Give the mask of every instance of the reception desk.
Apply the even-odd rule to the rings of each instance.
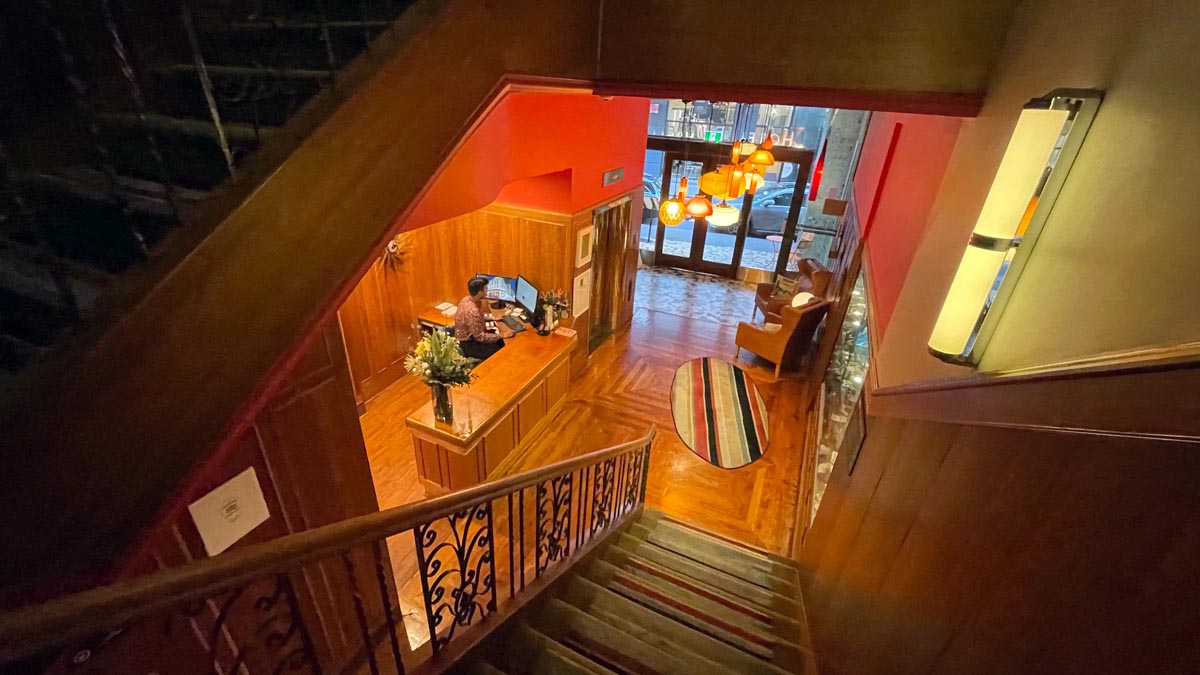
[[[462,489],[483,482],[509,454],[537,431],[563,401],[567,392],[570,354],[577,338],[557,335],[539,336],[529,329],[506,342],[506,346],[475,369],[476,378],[469,387],[451,389],[454,418],[452,425],[435,421],[431,399],[406,418],[406,425],[413,435],[416,464],[420,479],[430,494]]]

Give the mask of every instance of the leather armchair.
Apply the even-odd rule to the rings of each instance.
[[[830,303],[823,299],[815,297],[800,308],[794,308],[789,305],[780,308],[780,322],[778,330],[770,330],[764,325],[741,322],[737,328],[735,362],[740,355],[741,349],[746,349],[776,364],[775,373],[777,379],[784,365],[793,370],[803,360],[817,328],[829,309]]]
[[[811,257],[799,260],[799,271],[783,273],[785,277],[798,280],[796,292],[809,292],[816,296],[823,297],[832,278],[832,272]],[[756,287],[755,310],[762,313],[767,322],[780,323],[780,308],[790,303],[792,296],[774,295],[774,283],[761,283]]]

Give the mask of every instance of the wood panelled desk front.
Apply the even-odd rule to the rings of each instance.
[[[452,424],[439,423],[434,419],[432,399],[406,417],[406,425],[413,434],[418,474],[428,493],[438,494],[461,489],[483,482],[510,453],[535,433],[565,399],[569,374],[569,356],[577,338],[558,335],[539,336],[531,328],[506,341],[506,346],[475,368],[476,378],[471,385],[452,389],[450,394],[454,412]]]

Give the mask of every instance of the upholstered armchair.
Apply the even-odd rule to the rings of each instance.
[[[798,281],[795,292],[808,292],[816,296],[824,296],[832,277],[832,272],[812,258],[804,258],[798,264],[799,270],[794,272],[786,272],[782,275]],[[792,295],[774,295],[775,285],[771,283],[761,283],[756,287],[755,307],[756,313],[761,311],[766,322],[780,323],[780,308],[790,303]]]
[[[775,376],[779,377],[782,367],[796,368],[803,359],[819,324],[829,310],[830,303],[822,298],[813,297],[807,304],[797,308],[786,305],[779,309],[780,322],[776,324],[755,324],[744,322],[739,324],[735,339],[736,346],[735,362],[743,348],[767,360],[776,364]]]

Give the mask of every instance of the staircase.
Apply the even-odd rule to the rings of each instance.
[[[815,673],[797,569],[793,561],[747,547],[645,507],[653,428],[644,438],[425,501],[341,521],[0,615],[0,668],[25,665],[23,672],[71,673],[168,672],[189,675],[229,672],[304,672],[313,674],[568,673],[608,674]]]
[[[715,536],[656,511],[648,510],[606,543],[600,552],[577,563],[568,576],[525,612],[496,633],[478,651],[486,653],[463,661],[448,672],[479,675],[590,674],[815,673],[795,563]]]
[[[68,4],[29,1],[24,16],[34,58],[53,65],[54,77],[45,77],[18,55],[0,53],[0,64],[12,63],[0,82],[26,80],[21,97],[48,102],[49,109],[0,111],[0,381],[45,354],[71,329],[87,321],[99,298],[125,273],[150,261],[173,230],[193,224],[199,208],[225,183],[236,178],[248,159],[284,129],[301,107],[323,89],[337,88],[339,73],[372,45],[410,3],[402,0],[232,2],[212,0],[174,0],[148,5],[104,0],[67,11]]]

